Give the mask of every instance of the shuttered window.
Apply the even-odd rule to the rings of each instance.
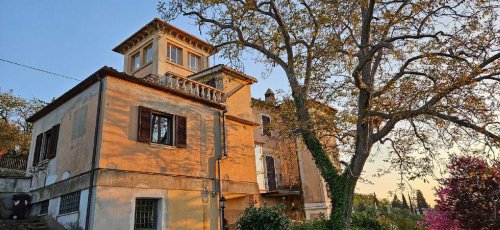
[[[138,141],[141,142],[145,142],[149,143],[151,140],[151,121],[152,111],[151,109],[146,107],[141,106],[139,107],[138,130]]]
[[[141,106],[139,107],[138,130],[138,138],[136,139],[140,142],[153,143],[182,147],[187,147],[187,118],[183,116],[175,115],[153,110],[149,108]]]
[[[57,147],[59,132],[60,125],[58,124],[54,126],[53,126],[51,130],[51,133],[50,140],[48,140],[50,144],[48,149],[47,150],[47,158],[50,159],[54,158],[56,155]]]
[[[186,147],[187,143],[186,136],[187,138],[187,121],[186,117],[180,116],[176,116],[176,146],[179,147]]]
[[[35,148],[34,152],[33,165],[34,166],[39,163],[40,158],[41,146],[42,144],[43,134],[38,134],[36,138]]]
[[[270,128],[271,121],[270,117],[263,115],[262,116],[262,129],[263,133],[262,134],[266,136],[271,136],[271,126]]]
[[[60,124],[57,124],[47,131],[41,134],[37,135],[35,145],[34,155],[33,162],[33,166],[37,165],[41,161],[54,158],[56,156],[58,140],[59,134]]]

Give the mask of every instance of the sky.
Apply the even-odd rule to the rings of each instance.
[[[96,0],[78,1],[74,0],[60,1],[50,1],[0,0],[0,59],[11,61],[82,80],[89,76],[103,66],[110,66],[123,72],[123,56],[112,51],[113,48],[154,18],[160,16],[156,10],[157,1],[121,0],[112,0],[102,1]],[[48,101],[58,97],[78,83],[78,81],[52,75],[0,61],[0,90],[13,90],[16,95],[26,98],[37,98]],[[379,168],[387,167],[380,158],[375,157],[374,162],[370,162],[365,166],[367,179],[373,183],[358,183],[357,193],[371,193],[376,192],[378,198],[389,198],[388,191],[397,191],[398,175],[394,173],[378,178],[369,177]],[[244,62],[244,72],[256,78],[260,81],[252,86],[252,96],[256,98],[262,98],[267,89],[290,91],[287,84],[282,71],[276,70],[264,79],[261,74],[266,71],[263,66],[249,59]],[[170,23],[203,39],[207,39],[188,18],[180,18]],[[433,181],[429,184],[419,181],[411,183],[414,189],[421,189],[428,202],[433,204],[434,197],[432,187],[436,184]],[[210,62],[217,64],[228,64],[225,60],[215,57]]]

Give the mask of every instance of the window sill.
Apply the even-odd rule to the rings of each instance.
[[[58,214],[57,217],[60,217],[69,215],[78,213],[80,211],[74,211],[72,212],[65,213],[61,214]]]
[[[36,164],[35,166],[38,167],[47,165],[49,161],[49,159],[45,159],[41,161]]]
[[[132,75],[140,71],[145,68],[151,64],[152,64],[152,60],[150,61],[147,63],[146,63],[139,68],[132,71]]]
[[[196,73],[200,71],[196,71],[186,67],[182,65],[176,63],[170,60],[167,60],[166,62],[175,66],[189,71],[193,73]]]
[[[170,149],[175,149],[178,147],[174,146],[161,144],[154,143],[150,143],[150,146],[153,147],[157,148]]]

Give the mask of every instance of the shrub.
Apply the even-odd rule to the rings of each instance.
[[[354,212],[352,216],[351,229],[356,230],[363,230],[367,229],[374,230],[383,230],[388,229],[383,225],[376,219],[370,216],[368,213],[364,212]]]
[[[322,216],[320,216],[320,218],[313,220],[307,221],[303,223],[294,225],[291,229],[294,230],[327,230],[331,228],[328,228],[328,220],[325,219],[324,215]]]
[[[282,205],[277,207],[264,207],[258,208],[252,207],[246,208],[240,218],[236,223],[237,229],[242,230],[284,230],[289,228],[291,223],[289,218],[283,214],[283,209]]]

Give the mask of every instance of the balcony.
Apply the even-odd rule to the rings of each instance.
[[[281,173],[275,174],[274,178],[272,174],[268,170],[268,174],[265,179],[266,183],[266,191],[263,195],[272,196],[295,195],[300,195],[301,189],[300,182],[298,181],[293,181],[289,179],[284,179],[282,174]]]
[[[153,75],[151,74],[143,78],[143,79],[166,87],[179,92],[200,98],[211,102],[219,104],[225,102],[225,93],[222,91],[211,86],[192,80],[188,78],[179,76],[171,73],[168,73],[162,76]]]

